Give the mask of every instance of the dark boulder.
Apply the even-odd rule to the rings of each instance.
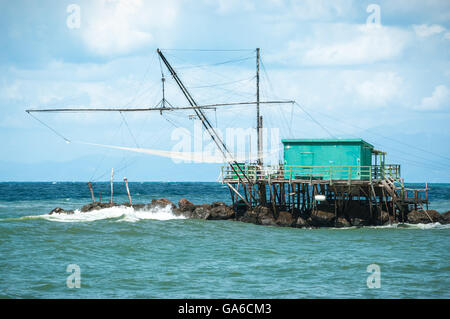
[[[350,220],[352,219],[356,219],[356,218],[368,221],[371,219],[370,207],[366,205],[362,205],[355,201],[354,202],[350,202],[348,206],[345,209],[344,213]],[[373,213],[375,213],[375,209],[373,206]]]
[[[164,208],[168,206],[169,206],[173,209],[177,208],[176,207],[176,205],[172,202],[169,200],[165,198],[161,198],[159,199],[153,199],[151,203],[153,207],[154,206]]]
[[[74,214],[74,211],[72,210],[65,210],[61,208],[58,207],[54,209],[49,213],[49,215],[56,214]]]
[[[450,211],[448,211],[440,215],[442,216],[441,220],[442,218],[442,222],[440,223],[445,224],[449,224],[450,222]]]
[[[237,218],[237,220],[244,222],[256,224],[258,223],[258,214],[256,211],[252,210],[246,210],[243,215]]]
[[[351,227],[351,224],[346,218],[342,217],[338,217],[335,224],[336,227]]]
[[[299,228],[308,227],[309,225],[306,219],[302,218],[303,217],[298,217],[296,221],[295,222],[294,226]]]
[[[407,214],[407,222],[413,224],[424,223],[437,222],[441,222],[445,220],[444,217],[435,210],[428,210],[424,211],[422,210],[418,211],[414,210]]]
[[[223,206],[227,206],[226,203],[219,201],[215,201],[217,202],[214,202],[210,205],[214,208],[215,207]]]
[[[194,211],[196,207],[193,203],[188,200],[184,198],[183,198],[178,201],[178,206],[180,210],[181,211],[187,211],[191,212]]]
[[[379,218],[381,224],[384,224],[390,221],[390,217],[389,213],[385,211],[381,211],[381,215],[380,220]]]
[[[370,224],[370,222],[368,220],[355,217],[351,219],[351,224],[354,226],[359,226],[357,227],[365,226],[369,226]]]
[[[287,227],[291,227],[296,221],[291,214],[291,213],[284,211],[280,211],[276,220],[276,224],[280,226]]]
[[[145,204],[134,204],[130,206],[134,208],[133,209],[137,210],[137,211],[141,210],[145,210],[147,207],[147,205]],[[129,206],[129,205],[130,204],[126,205]]]
[[[258,224],[265,225],[277,225],[274,217],[272,212],[268,207],[262,206],[258,206],[254,208],[257,213],[257,220]]]
[[[117,205],[115,204],[105,203],[97,202],[93,202],[85,205],[81,208],[81,212],[88,212],[101,209],[108,208],[109,208]]]
[[[391,225],[397,222],[396,221],[394,218],[394,216],[389,215],[389,217],[387,221],[383,224],[384,226]]]
[[[220,205],[213,207],[214,203],[209,211],[209,215],[207,219],[214,220],[225,220],[234,218],[235,214],[234,210],[230,207],[225,205]]]
[[[264,216],[262,217],[258,217],[258,223],[261,225],[271,226],[275,226],[277,225],[275,220],[273,216]]]
[[[211,205],[207,204],[202,204],[204,205],[198,205],[190,215],[189,219],[190,218],[199,219],[208,219],[210,216],[211,209]]]
[[[320,227],[330,227],[334,226],[334,224],[335,214],[330,212],[320,210],[316,210],[311,214],[311,218],[313,226]]]

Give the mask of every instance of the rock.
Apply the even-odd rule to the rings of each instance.
[[[143,210],[147,208],[147,205],[143,204],[134,204],[132,205],[133,209],[140,211],[138,210]],[[128,205],[129,207],[129,204]]]
[[[276,222],[273,216],[265,216],[261,218],[258,218],[258,222],[260,225],[273,226],[277,226]]]
[[[368,226],[369,224],[368,220],[359,218],[353,218],[351,219],[351,223],[353,226],[357,226],[359,227],[364,226]]]
[[[387,221],[383,224],[384,226],[389,225],[391,225],[395,223],[396,222],[394,218],[394,217],[389,215],[389,217],[388,221]]]
[[[296,221],[291,214],[291,213],[284,211],[280,211],[277,218],[276,223],[277,225],[285,227],[291,227]]]
[[[190,218],[201,219],[207,219],[210,217],[210,213],[211,207],[209,204],[202,204],[204,205],[200,205],[196,206],[196,207],[192,213]]]
[[[258,206],[253,209],[257,212],[258,216],[269,216],[269,215],[273,217],[273,213],[272,212],[268,207],[262,206]]]
[[[69,210],[67,211],[61,208],[58,207],[54,209],[49,213],[49,215],[56,214],[74,214],[74,211],[73,210]]]
[[[449,224],[450,222],[450,211],[448,211],[442,214],[441,213],[442,221],[441,223],[445,224]]]
[[[298,217],[296,221],[295,220],[295,225],[293,226],[301,228],[306,227],[308,227],[308,222],[304,219],[302,217]]]
[[[342,217],[338,217],[335,224],[336,227],[351,227],[351,224],[346,218]]]
[[[90,212],[90,211],[102,209],[112,207],[117,205],[114,204],[97,202],[93,202],[85,205],[81,208],[81,212]]]
[[[244,214],[247,210],[247,206],[243,200],[240,200],[236,202],[235,201],[234,208],[237,213],[237,216],[243,216]]]
[[[365,223],[369,223],[368,222],[371,218],[370,212],[370,208],[367,206],[361,205],[357,202],[352,202],[346,207],[345,212],[347,216],[350,220],[355,219],[360,219],[365,221]],[[374,209],[374,214],[375,212],[375,207]]]
[[[268,207],[260,206],[255,207],[255,209],[257,213],[257,223],[263,225],[276,225],[276,222],[272,212]]]
[[[214,202],[210,205],[214,208],[214,207],[223,206],[227,206],[226,203],[218,201]]]
[[[178,205],[179,209],[182,211],[190,211],[190,212],[194,211],[196,206],[191,202],[188,200],[184,198],[183,198],[179,200]]]
[[[320,227],[330,227],[334,226],[334,220],[335,216],[334,213],[319,210],[312,212],[311,217],[313,226]]]
[[[213,207],[214,203],[209,211],[209,215],[207,219],[214,220],[225,220],[229,219],[234,218],[235,214],[234,210],[230,207],[225,205],[214,206]]]
[[[390,221],[390,217],[389,213],[385,211],[381,211],[381,216],[380,220],[381,219],[380,223],[382,224],[386,224],[385,223]]]
[[[421,223],[440,222],[444,222],[445,218],[435,210],[419,211],[413,210],[407,214],[407,222],[409,223],[416,224]],[[431,221],[429,217],[431,217],[432,221]]]
[[[151,203],[153,205],[151,206],[156,206],[164,208],[165,207],[169,206],[173,209],[177,208],[176,207],[176,205],[172,202],[169,200],[165,198],[162,198],[158,199],[153,199]]]
[[[239,221],[256,224],[258,223],[258,214],[256,211],[252,210],[247,210],[243,215],[238,218]]]

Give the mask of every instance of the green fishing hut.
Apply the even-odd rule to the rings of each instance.
[[[283,139],[285,174],[286,178],[299,178],[306,177],[318,179],[350,179],[355,180],[368,179],[373,175],[372,168],[372,155],[382,155],[380,164],[384,166],[384,157],[385,153],[375,150],[374,146],[361,139]]]

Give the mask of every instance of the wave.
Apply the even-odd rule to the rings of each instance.
[[[450,224],[442,224],[438,222],[434,222],[436,223],[429,223],[425,224],[421,223],[416,224],[404,223],[397,223],[389,225],[377,226],[367,226],[367,228],[379,228],[383,229],[384,228],[415,229],[424,229],[422,230],[431,229],[448,229],[450,228]]]
[[[183,219],[186,217],[182,216],[178,216],[174,214],[171,207],[167,206],[163,208],[159,207],[154,207],[150,209],[136,210],[132,207],[120,206],[113,207],[96,210],[88,212],[82,212],[76,209],[73,214],[47,214],[5,219],[3,220],[17,220],[40,219],[56,222],[87,222],[110,219],[114,219],[118,222],[136,222],[142,220],[160,220]]]

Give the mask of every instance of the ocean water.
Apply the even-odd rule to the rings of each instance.
[[[0,183],[0,298],[450,298],[450,228],[446,225],[400,225],[339,229],[299,229],[262,226],[231,221],[210,221],[176,218],[168,208],[137,213],[131,208],[113,208],[87,213],[76,213],[72,215],[47,215],[52,208],[77,209],[91,200],[86,183],[56,183]],[[229,190],[218,183],[129,183],[134,202],[149,202],[154,198],[165,197],[175,202],[184,196],[196,204],[221,200],[229,203]],[[430,208],[443,212],[450,210],[450,184],[432,184],[429,196],[431,203]],[[375,263],[380,269],[380,287],[369,289],[367,283],[369,274],[366,267]],[[109,201],[109,183],[95,183],[94,188],[96,196],[102,191],[103,201]],[[115,202],[126,202],[127,198],[123,184],[118,182],[115,186]],[[70,288],[74,276],[69,265],[76,265],[80,271],[80,288]]]

